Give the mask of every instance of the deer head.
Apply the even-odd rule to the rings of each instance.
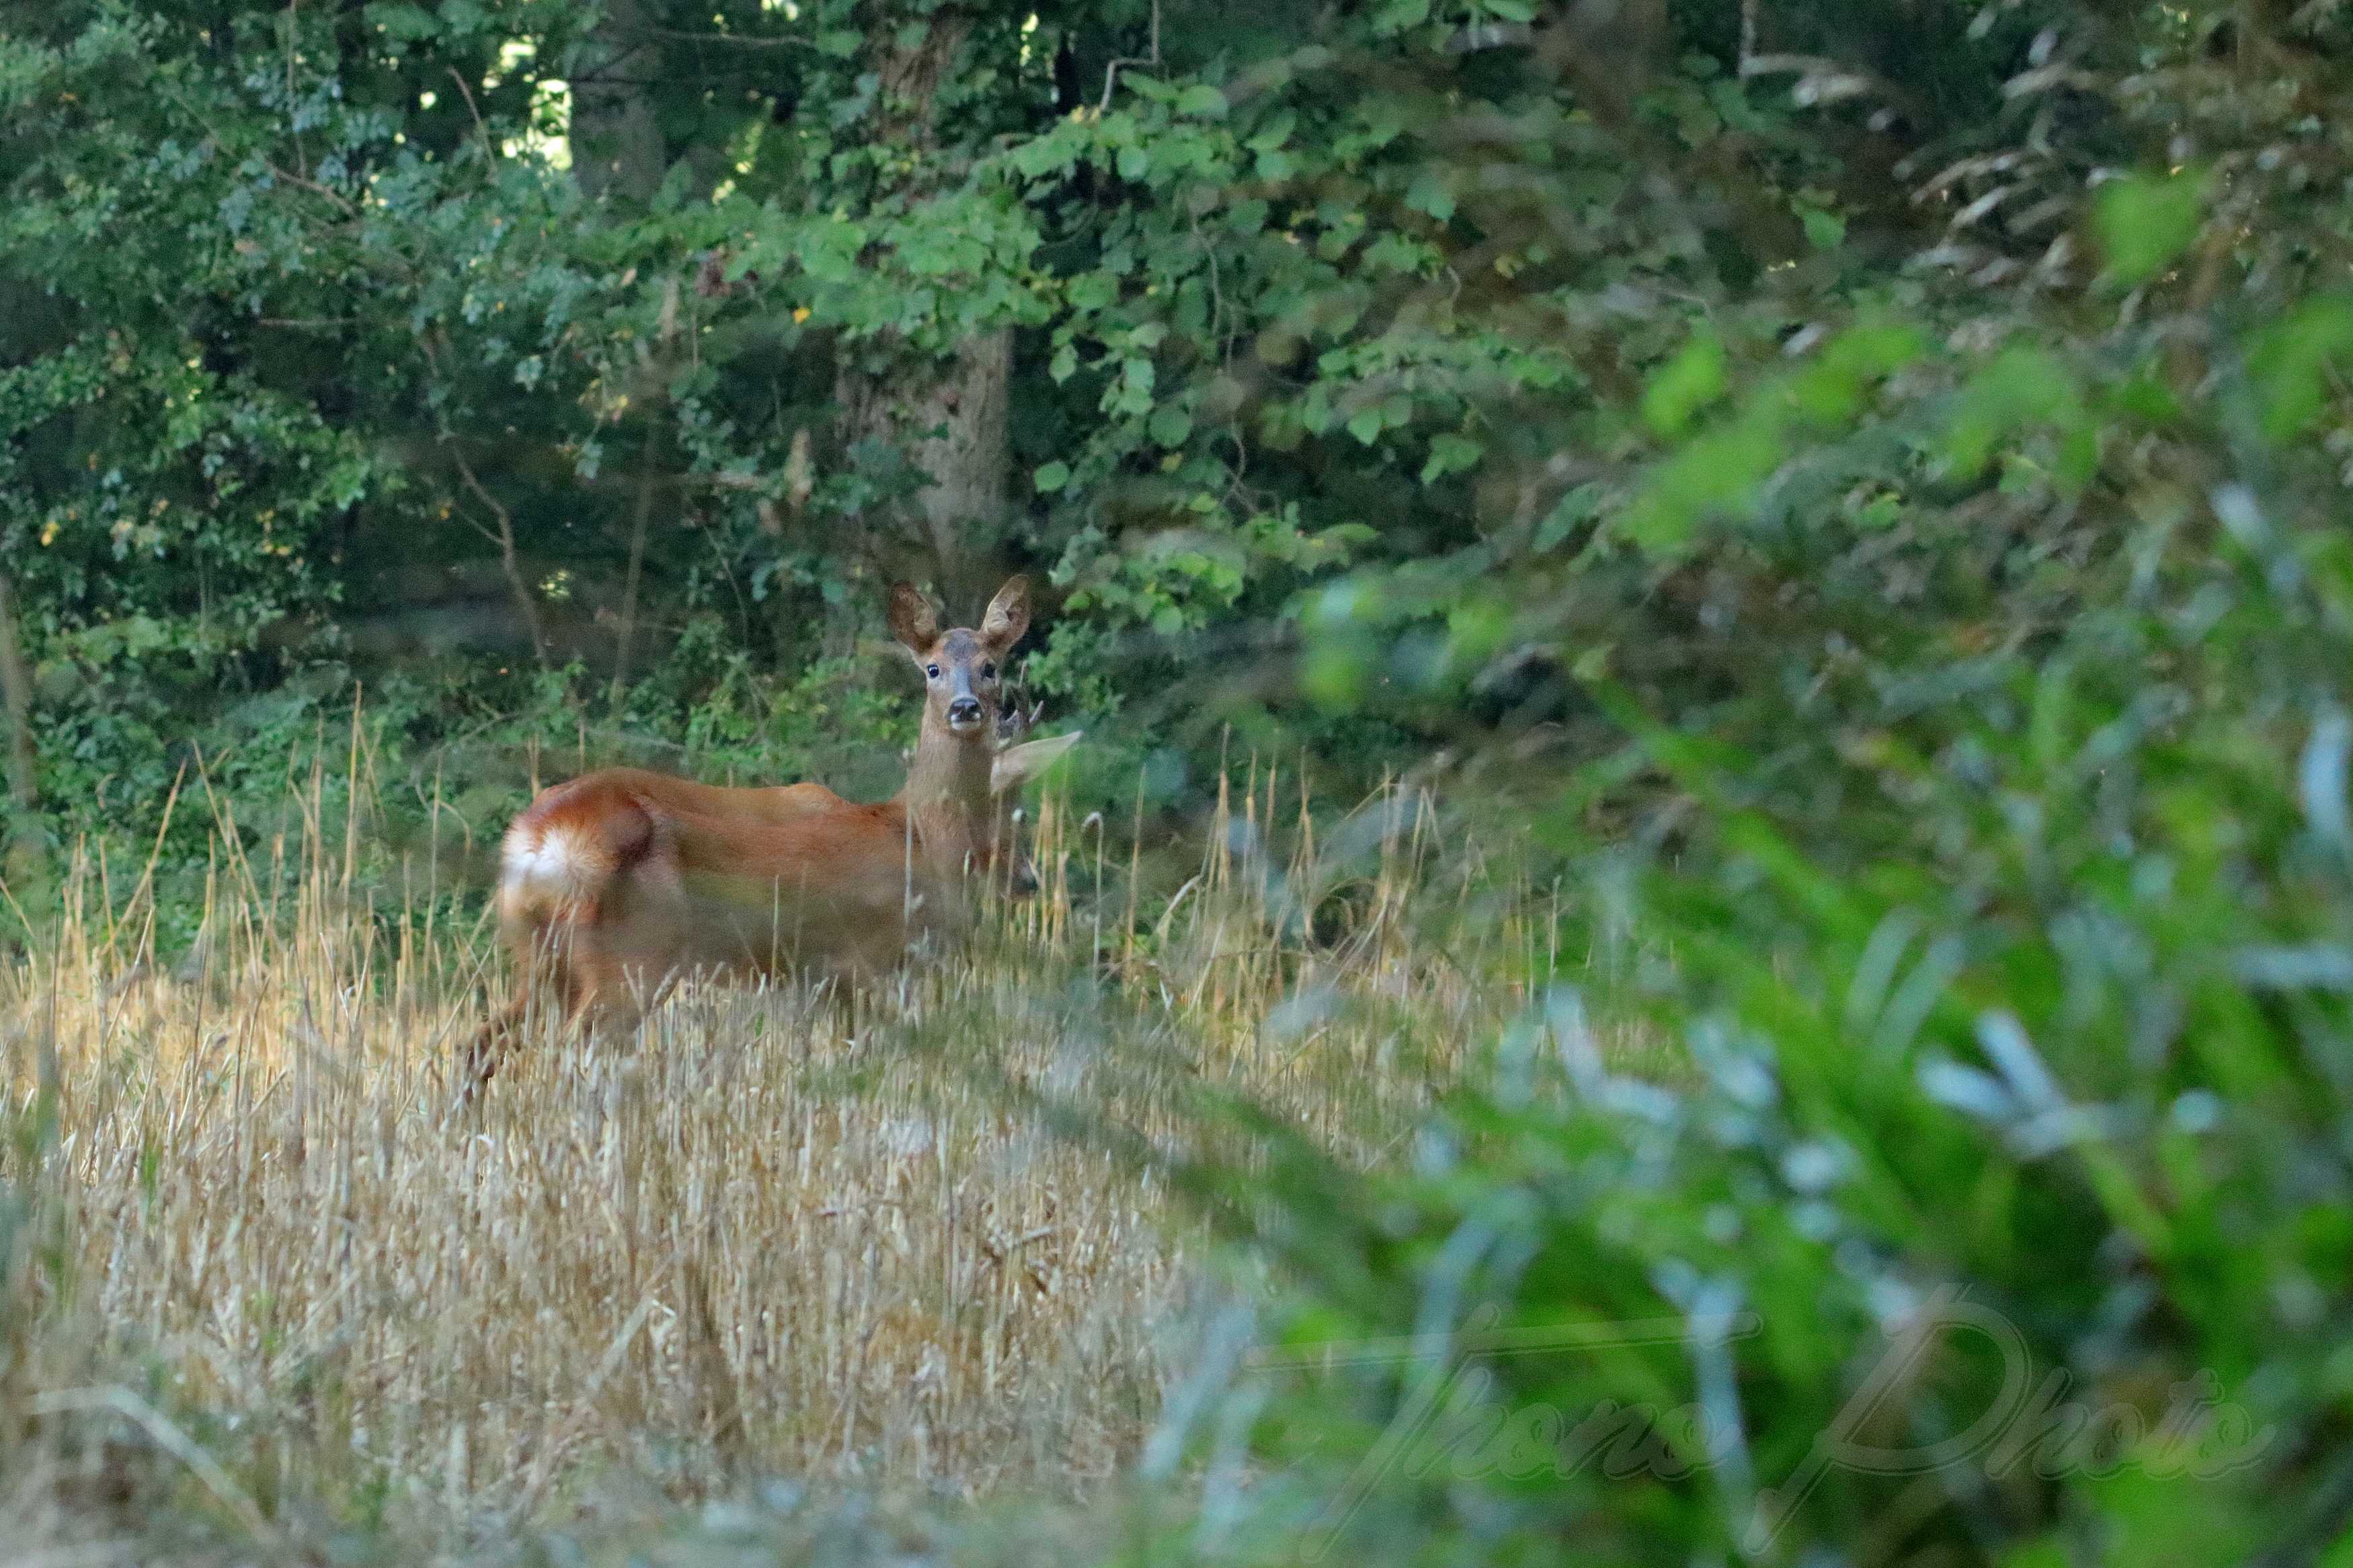
[[[1030,742],[1026,737],[1043,715],[1044,702],[1029,703],[1025,693],[1017,688],[1008,690],[996,722],[996,753],[992,761],[990,792],[999,804],[991,842],[1000,847],[1011,842],[1008,832],[1017,832],[1023,814],[1018,807],[1008,810],[1006,798],[1028,780],[1038,775],[1081,739],[1077,731]],[[1029,854],[1015,847],[1008,872],[1000,885],[1010,894],[1021,898],[1037,892],[1039,884],[1035,865]]]
[[[1044,702],[1027,703],[1026,693],[1017,689],[1008,692],[997,723],[997,752],[992,763],[991,794],[1007,794],[1041,773],[1082,738],[1078,731],[1033,742],[1025,738],[1043,716]]]
[[[990,604],[977,630],[960,627],[942,631],[935,610],[923,594],[906,582],[893,584],[889,595],[889,626],[894,637],[909,652],[926,679],[923,736],[943,735],[972,746],[992,746],[995,739],[991,718],[999,709],[1005,659],[1028,628],[1030,615],[1027,577],[1016,576],[1004,584]]]

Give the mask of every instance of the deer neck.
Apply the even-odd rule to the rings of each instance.
[[[942,871],[954,871],[986,854],[989,845],[991,771],[995,749],[986,734],[969,741],[956,736],[927,707],[917,747],[898,799],[926,859]]]

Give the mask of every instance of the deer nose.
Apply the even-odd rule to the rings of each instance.
[[[958,726],[979,723],[983,717],[983,706],[976,697],[957,697],[948,704],[947,715],[951,724]]]

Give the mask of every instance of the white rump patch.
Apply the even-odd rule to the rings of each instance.
[[[576,828],[559,825],[544,828],[511,831],[503,844],[501,880],[509,892],[534,891],[567,895],[582,888],[592,875],[595,860],[592,847]]]

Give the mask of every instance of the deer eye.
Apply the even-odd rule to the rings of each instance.
[[[928,678],[937,679],[940,676],[940,668],[935,662],[926,666],[926,673]]]
[[[997,666],[992,662],[984,662],[981,668],[981,675],[984,679],[994,679],[997,673]]]

